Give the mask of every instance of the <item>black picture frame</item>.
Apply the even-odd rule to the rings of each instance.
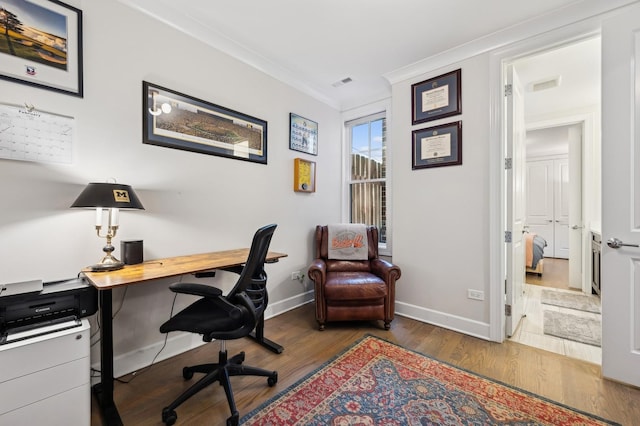
[[[0,34],[7,35],[5,42],[0,44],[0,78],[11,81],[79,97],[83,97],[83,78],[82,11],[57,0],[13,0],[0,3]],[[48,39],[43,41],[43,36]]]
[[[290,118],[289,149],[313,155],[318,155],[318,123],[314,121],[301,116],[294,113],[290,113]]]
[[[267,121],[178,92],[143,80],[143,143],[246,161],[267,164]]]
[[[456,165],[462,165],[462,121],[457,121],[427,128],[414,130],[412,133],[412,170],[427,168]]]
[[[462,113],[461,90],[461,68],[450,72],[412,85],[412,124],[414,125],[430,121],[457,115]]]

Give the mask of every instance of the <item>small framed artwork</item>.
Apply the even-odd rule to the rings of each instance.
[[[235,159],[267,164],[267,122],[262,120],[230,109],[147,82],[143,82],[143,143]]]
[[[294,184],[293,189],[297,192],[309,192],[307,193],[315,192],[316,186],[315,182],[316,180],[316,162],[310,161],[300,158],[294,158]]]
[[[290,149],[314,155],[317,155],[318,151],[318,123],[290,112]]]
[[[461,113],[461,69],[459,69],[412,85],[412,125],[456,115]]]
[[[57,0],[9,0],[0,5],[0,32],[3,36],[0,42],[0,78],[20,83],[75,96],[83,97],[82,21],[82,11]]]
[[[428,128],[415,130],[412,133],[412,170],[418,169],[443,166],[458,165],[462,164],[462,122],[458,121],[451,123],[445,124]]]

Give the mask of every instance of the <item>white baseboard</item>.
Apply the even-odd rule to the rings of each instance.
[[[311,290],[281,301],[273,303],[270,303],[265,311],[265,319],[268,319],[284,313],[294,309],[303,305],[314,301],[314,292],[315,291]]]
[[[171,333],[164,348],[165,342],[163,340],[143,348],[119,355],[114,355],[114,377],[120,377],[133,372],[141,372],[146,368],[150,366],[152,362],[156,363],[195,348],[204,344],[200,336],[189,333]],[[101,368],[99,360],[90,366],[97,371]],[[92,384],[99,382],[99,377],[92,377]]]
[[[486,340],[490,340],[490,324],[477,321],[445,313],[424,308],[406,303],[396,301],[395,306],[395,315],[404,316],[415,320],[434,325]]]

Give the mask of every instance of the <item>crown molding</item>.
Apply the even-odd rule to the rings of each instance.
[[[601,15],[608,13],[612,13],[616,10],[637,2],[637,0],[607,0],[606,2],[598,0],[584,0],[575,2],[551,13],[545,14],[516,25],[512,26],[450,49],[387,73],[383,75],[392,85],[396,83],[414,78],[439,68],[444,67],[474,56],[505,47],[509,45],[529,38]]]

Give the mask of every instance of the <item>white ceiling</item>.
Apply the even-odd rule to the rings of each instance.
[[[527,57],[514,62],[514,66],[525,89],[524,95],[525,103],[525,115],[528,123],[558,113],[566,115],[581,108],[599,105],[601,96],[601,60],[600,37],[595,37],[567,45],[532,56]],[[559,77],[559,86],[544,90],[532,91],[532,84]]]
[[[455,48],[490,39],[517,26],[531,26],[558,25],[558,19],[546,19],[545,14],[568,15],[578,19],[584,14],[602,11],[629,0],[503,0],[291,0],[237,0],[233,1],[193,0],[180,2],[175,0],[119,0],[124,4],[131,6],[199,39],[341,110],[390,97],[390,74]],[[353,82],[334,88],[334,83],[349,77]]]

